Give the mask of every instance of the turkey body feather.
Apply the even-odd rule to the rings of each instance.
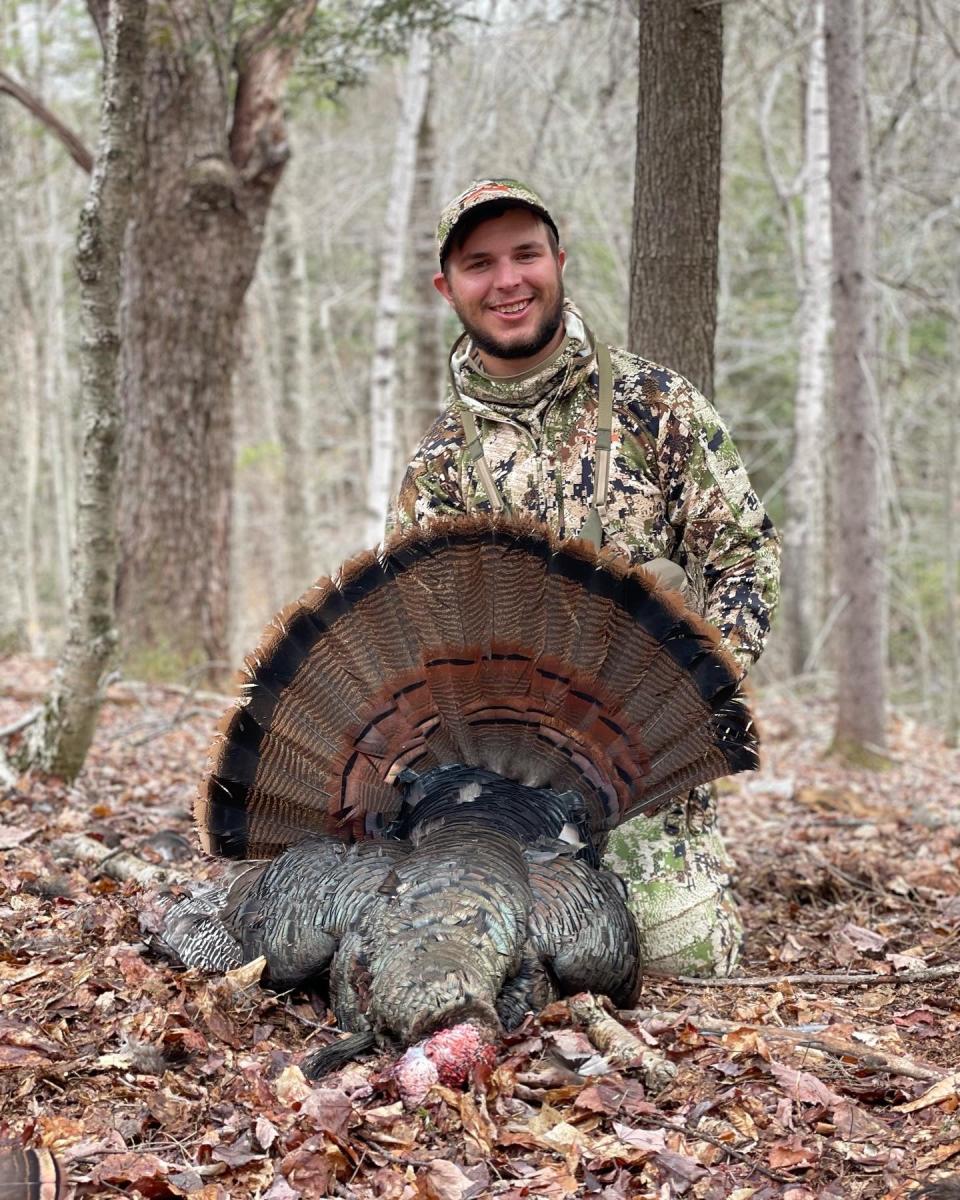
[[[188,964],[220,969],[264,954],[271,983],[283,987],[326,981],[340,1025],[408,1045],[429,1031],[469,1019],[493,1030],[562,993],[590,988],[627,1002],[637,983],[637,936],[621,880],[598,866],[608,832],[636,812],[650,812],[699,783],[756,765],[756,742],[733,660],[720,647],[716,633],[649,575],[598,556],[582,542],[559,542],[541,527],[515,521],[470,518],[436,523],[388,542],[379,554],[362,555],[279,614],[248,661],[237,706],[224,718],[195,811],[202,845],[216,856],[272,860],[242,875],[227,894],[186,902],[168,918],[167,943]]]

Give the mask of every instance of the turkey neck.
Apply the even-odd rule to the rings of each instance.
[[[471,812],[469,804],[449,812],[443,824],[422,831],[415,850],[393,872],[381,889],[386,899],[373,933],[369,1018],[375,1031],[409,1045],[436,1029],[471,1019],[493,1032],[500,1029],[495,1003],[505,980],[519,969],[533,899],[521,842]]]

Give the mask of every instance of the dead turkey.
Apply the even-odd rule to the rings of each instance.
[[[203,848],[213,855],[255,861],[220,893],[183,902],[169,913],[164,940],[187,965],[222,971],[263,955],[274,987],[326,986],[340,1026],[368,1039],[409,1045],[430,1032],[460,1024],[492,1033],[562,993],[594,989],[626,1004],[637,987],[637,936],[620,879],[599,866],[608,831],[633,814],[651,811],[702,782],[756,766],[756,744],[734,663],[720,647],[715,633],[651,576],[598,555],[582,541],[559,542],[541,527],[511,521],[470,518],[433,523],[348,563],[335,581],[321,581],[275,618],[247,665],[241,695],[224,719],[195,812]],[[318,1070],[335,1060],[321,1054]]]

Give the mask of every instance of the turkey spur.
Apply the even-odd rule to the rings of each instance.
[[[702,782],[756,765],[756,739],[738,686],[739,670],[709,626],[648,574],[597,554],[582,541],[559,541],[542,527],[511,520],[462,517],[416,530],[346,564],[335,581],[323,580],[275,618],[247,665],[240,697],[223,721],[195,810],[203,848],[218,857],[254,860],[226,890],[179,902],[168,913],[163,939],[186,965],[219,972],[264,955],[267,979],[274,987],[325,986],[340,1027],[362,1035],[351,1047],[377,1043],[409,1046],[425,1035],[467,1022],[489,1038],[559,995],[591,989],[628,1004],[638,982],[638,939],[620,878],[598,866],[609,831],[633,815],[652,812]],[[336,1062],[336,1048],[312,1063],[316,1074]]]

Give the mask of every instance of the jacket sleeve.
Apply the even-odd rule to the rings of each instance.
[[[660,431],[661,472],[670,520],[686,558],[694,557],[702,565],[706,590],[706,618],[720,630],[721,637],[746,673],[764,647],[779,596],[780,539],[751,484],[740,457],[722,421],[711,405],[684,380],[678,380],[678,403],[669,408]]]
[[[387,533],[424,524],[436,517],[462,514],[467,511],[461,485],[461,464],[463,452],[463,435],[459,419],[448,410],[434,424],[422,440],[404,474],[393,512],[388,516]]]

